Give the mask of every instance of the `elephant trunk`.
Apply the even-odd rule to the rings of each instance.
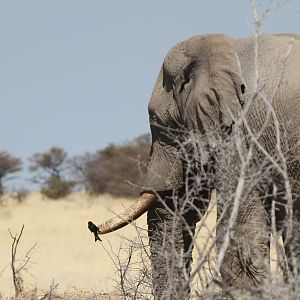
[[[119,215],[99,225],[100,234],[104,234],[112,232],[117,230],[123,227],[137,219],[147,211],[151,205],[155,202],[157,198],[154,194],[150,193],[143,193],[128,209]]]

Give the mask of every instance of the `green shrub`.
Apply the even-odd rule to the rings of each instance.
[[[54,176],[52,176],[47,179],[46,186],[41,189],[41,193],[47,197],[53,199],[57,199],[62,198],[66,196],[71,193],[73,186],[74,188],[75,182],[73,181],[65,180],[59,179],[61,178]]]
[[[67,179],[67,175],[69,170],[69,165],[68,156],[67,152],[63,149],[59,147],[53,147],[45,152],[39,153],[35,153],[30,159],[30,163],[29,170],[35,173],[33,181],[41,185],[41,193],[47,197],[53,199],[57,199],[62,198],[68,195],[72,190],[75,184],[75,181]]]

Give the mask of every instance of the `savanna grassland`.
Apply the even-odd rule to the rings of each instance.
[[[30,256],[32,264],[28,265],[28,271],[24,273],[24,284],[28,290],[36,287],[40,290],[47,290],[53,281],[59,284],[58,289],[62,291],[73,287],[84,290],[93,290],[99,292],[110,292],[114,291],[112,278],[114,274],[113,264],[103,247],[110,247],[109,242],[116,250],[120,245],[121,241],[120,234],[129,237],[135,235],[134,226],[129,226],[116,233],[103,237],[103,243],[94,243],[94,238],[87,228],[88,219],[99,222],[113,216],[113,211],[117,212],[130,205],[131,201],[123,199],[115,199],[109,196],[103,196],[95,198],[91,198],[84,194],[75,193],[62,200],[56,201],[44,199],[39,193],[34,193],[21,203],[10,200],[4,202],[0,209],[0,271],[6,267],[0,278],[0,291],[3,297],[14,294],[11,271],[9,265],[11,258],[11,245],[12,241],[8,231],[9,227],[12,233],[18,232],[23,224],[26,225],[21,239],[18,251],[18,258],[22,259],[30,248],[36,243],[38,244]],[[141,218],[137,224],[145,225],[145,218]]]
[[[8,231],[8,227],[13,234],[19,231],[24,223],[25,227],[18,249],[17,258],[22,260],[30,248],[36,243],[38,244],[30,254],[31,262],[22,274],[25,291],[36,290],[42,295],[48,291],[50,286],[58,284],[56,291],[62,294],[74,291],[76,295],[83,293],[75,299],[84,299],[84,293],[93,293],[98,295],[97,299],[117,299],[116,278],[115,268],[109,254],[113,251],[117,253],[124,242],[124,238],[131,240],[138,236],[136,227],[132,225],[125,227],[117,232],[102,236],[103,243],[95,243],[93,235],[87,230],[87,222],[91,220],[98,224],[120,212],[131,204],[133,200],[117,199],[107,195],[96,197],[91,197],[83,193],[73,193],[64,199],[55,201],[43,198],[40,193],[31,193],[21,204],[6,196],[0,209],[0,293],[4,299],[14,294],[12,275],[10,267],[12,240]],[[206,225],[201,230],[198,241],[201,248],[210,230],[215,226],[215,212],[213,208],[211,213],[205,219]],[[136,223],[138,227],[146,228],[146,216],[144,215]],[[194,261],[198,260],[196,246],[194,252]],[[147,233],[143,230],[138,230],[146,237]],[[63,299],[73,299],[69,295]],[[120,255],[126,254],[120,251]]]

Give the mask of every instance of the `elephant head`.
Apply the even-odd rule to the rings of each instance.
[[[169,272],[167,272],[168,264],[160,254],[161,248],[175,243],[176,251],[185,255],[184,271],[178,265],[178,272],[173,271],[172,276],[177,277],[174,285],[171,289],[174,293],[182,288],[182,281],[186,280],[190,270],[192,243],[195,224],[200,218],[189,211],[184,215],[184,220],[177,221],[174,235],[174,243],[168,243],[161,233],[164,229],[168,233],[174,225],[172,214],[180,205],[171,203],[170,199],[171,194],[183,195],[187,184],[192,183],[187,178],[185,152],[190,142],[199,145],[192,152],[195,172],[202,173],[201,165],[205,167],[209,162],[210,152],[214,145],[216,138],[230,133],[230,129],[243,102],[243,94],[246,90],[239,61],[235,48],[234,40],[227,36],[217,34],[211,35],[195,36],[174,46],[167,55],[162,66],[149,103],[149,113],[152,136],[152,146],[149,161],[147,174],[141,197],[125,212],[99,226],[101,235],[118,229],[126,225],[148,211],[148,220],[150,243],[152,258],[154,290],[157,298],[162,298],[167,289]],[[196,206],[201,209],[207,205],[202,203],[204,199],[208,200],[210,188],[209,184],[204,180],[196,195],[201,200]]]
[[[146,211],[155,200],[152,192],[161,192],[180,188],[184,181],[183,163],[181,155],[178,150],[180,140],[179,135],[183,132],[192,132],[200,139],[205,137],[206,133],[216,132],[230,127],[233,122],[233,117],[244,102],[243,97],[245,90],[245,85],[242,75],[238,57],[235,49],[234,40],[226,35],[195,36],[174,46],[167,55],[162,66],[149,103],[149,113],[152,136],[152,146],[149,161],[148,172],[144,185],[144,195],[123,215],[114,220],[105,223],[101,226],[103,234],[118,229],[127,224],[129,220],[134,220]],[[207,158],[203,152],[202,162],[207,162]],[[124,221],[119,225],[120,219]]]

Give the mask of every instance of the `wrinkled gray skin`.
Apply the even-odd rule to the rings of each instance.
[[[178,44],[168,52],[161,69],[149,105],[149,112],[152,135],[152,146],[148,169],[148,176],[145,181],[145,191],[158,193],[162,200],[157,202],[148,211],[148,223],[153,273],[154,291],[157,299],[182,299],[189,294],[189,287],[183,290],[183,286],[190,273],[192,242],[196,224],[201,216],[192,205],[181,206],[185,199],[187,189],[194,189],[189,199],[194,199],[194,206],[204,215],[213,187],[217,190],[217,200],[219,224],[217,230],[217,249],[221,248],[231,210],[232,196],[236,189],[241,168],[241,161],[237,153],[234,118],[238,116],[251,100],[255,75],[254,42],[253,38],[235,40],[225,35],[204,35],[193,37]],[[226,252],[221,268],[222,282],[224,286],[259,286],[269,270],[260,257],[269,257],[269,238],[272,201],[276,200],[276,225],[286,239],[285,189],[284,181],[281,175],[260,150],[256,147],[253,151],[254,155],[248,173],[254,175],[258,167],[263,166],[263,173],[254,177],[257,181],[246,179],[241,203],[230,245]],[[281,35],[262,35],[259,40],[259,73],[261,81],[260,89],[268,100],[274,98],[273,106],[280,124],[282,150],[287,160],[287,170],[293,196],[293,217],[294,225],[285,248],[288,259],[300,257],[299,208],[300,178],[299,146],[300,130],[300,37],[296,35],[283,34]],[[266,120],[266,106],[260,96],[255,98],[246,115],[250,127],[254,134],[258,133]],[[276,135],[273,121],[269,121],[269,125],[259,137],[259,143],[270,156],[277,160]],[[187,168],[183,153],[177,141],[185,141],[190,136],[190,144],[198,146],[190,147],[191,168]],[[184,267],[179,261],[171,266],[165,253],[171,253],[173,257],[184,253]],[[287,52],[293,35],[294,41],[292,50],[285,64],[283,76],[281,81],[283,58]],[[246,148],[248,136],[244,134],[241,138],[242,144]],[[175,219],[173,212],[179,212],[183,218]],[[201,179],[195,183],[194,176]],[[297,273],[298,269],[292,268],[293,272]],[[279,81],[280,88],[275,90]]]

